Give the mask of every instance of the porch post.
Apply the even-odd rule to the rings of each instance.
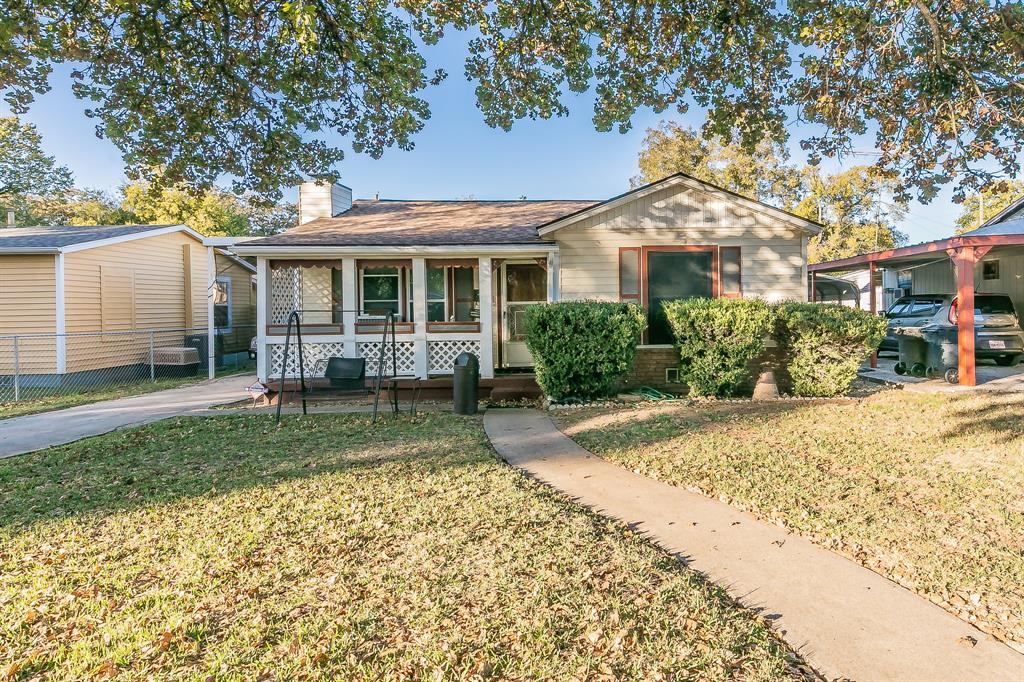
[[[556,251],[548,254],[547,261],[547,271],[548,275],[547,286],[547,296],[548,302],[552,302],[560,300],[560,254]]]
[[[817,302],[817,272],[811,272],[811,302]]]
[[[415,256],[412,261],[413,293],[414,350],[415,375],[419,377],[426,378],[428,374],[428,351],[426,335],[427,321],[427,274],[425,258]]]
[[[344,356],[350,358],[357,357],[356,339],[355,341],[358,276],[355,257],[343,257],[342,262],[342,308],[343,340]]]
[[[215,345],[216,335],[214,315],[214,301],[216,281],[216,267],[215,250],[212,246],[207,248],[207,268],[208,272],[207,301],[207,349],[208,379],[215,379]]]
[[[975,358],[974,277],[977,255],[973,246],[963,246],[953,250],[953,257],[957,288],[958,369],[960,386],[976,386]]]
[[[257,343],[256,368],[258,381],[265,384],[269,381],[269,350],[266,339],[266,333],[268,314],[268,306],[271,294],[270,289],[271,278],[269,274],[269,260],[264,257],[257,257],[256,270],[257,286],[256,319],[257,331],[256,329]]]
[[[877,267],[876,262],[873,260],[869,262],[869,301],[870,311],[872,315],[877,315],[877,302],[876,285],[875,280]],[[877,368],[877,351],[871,354],[870,361],[870,367]]]
[[[490,257],[479,257],[479,305],[480,313],[479,317],[480,329],[480,368],[482,378],[493,378],[494,373],[493,346],[494,342],[493,333],[493,309],[494,303],[492,281],[492,262]]]

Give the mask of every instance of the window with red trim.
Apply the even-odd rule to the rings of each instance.
[[[619,251],[619,301],[630,301],[639,303],[641,298],[641,247],[621,247]]]
[[[741,298],[742,290],[741,276],[742,272],[740,247],[721,247],[719,257],[721,297]]]

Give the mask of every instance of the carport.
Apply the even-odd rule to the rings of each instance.
[[[815,280],[819,274],[868,269],[870,274],[869,308],[873,314],[878,312],[876,285],[881,270],[909,271],[913,274],[913,293],[955,293],[959,299],[957,321],[959,354],[958,361],[960,385],[976,386],[974,296],[980,285],[985,293],[1005,293],[1011,296],[1020,311],[1024,294],[1024,200],[1007,209],[979,229],[961,236],[810,265],[808,269],[812,280],[811,290],[816,291]],[[1008,265],[1002,273],[997,265],[995,271],[1002,284],[989,285],[991,266],[984,267],[984,261],[1004,261]],[[924,290],[937,286],[951,290]],[[877,365],[873,356],[872,367]]]

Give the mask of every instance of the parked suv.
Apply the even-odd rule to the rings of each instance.
[[[999,365],[1010,366],[1024,353],[1024,335],[1019,324],[1019,318],[1010,297],[1004,294],[991,294],[975,293],[975,321],[976,341],[975,356],[979,359],[992,359]],[[953,295],[933,294],[916,294],[899,298],[885,313],[889,331],[879,350],[898,351],[898,345],[892,330],[898,327],[921,327],[929,325],[956,325],[957,307],[957,297]]]

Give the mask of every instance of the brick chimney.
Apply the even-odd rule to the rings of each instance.
[[[318,218],[334,217],[352,207],[352,191],[349,187],[336,183],[332,184],[318,181],[304,182],[299,187],[299,224],[304,224]]]

